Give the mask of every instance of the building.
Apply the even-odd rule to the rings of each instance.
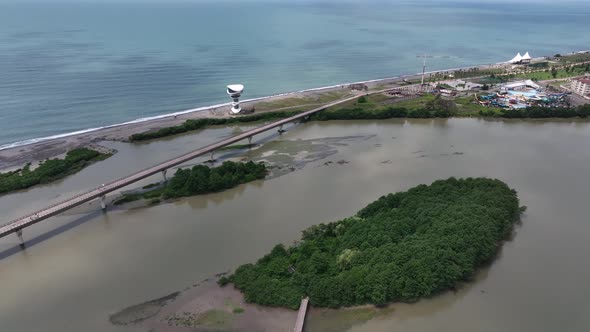
[[[503,91],[514,90],[522,90],[527,88],[540,89],[541,87],[537,84],[535,83],[531,80],[524,80],[526,81],[512,82],[514,83],[505,84],[502,88]]]
[[[583,96],[587,98],[590,96],[590,78],[580,78],[572,80],[571,87],[572,91],[577,94]]]
[[[232,99],[232,106],[231,111],[233,114],[237,114],[241,112],[241,106],[240,108],[239,98],[243,92],[244,88],[244,86],[240,84],[233,84],[227,86],[227,93]]]

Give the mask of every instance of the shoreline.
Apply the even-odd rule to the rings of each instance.
[[[47,159],[65,153],[69,150],[90,145],[98,145],[102,141],[119,141],[126,142],[131,135],[173,126],[179,125],[190,119],[209,118],[227,118],[232,116],[227,110],[231,102],[201,107],[145,118],[141,118],[117,124],[94,128],[85,129],[73,132],[38,138],[31,139],[0,145],[0,171]],[[388,87],[396,87],[408,80],[420,79],[421,73],[345,83],[291,92],[280,93],[273,95],[242,100],[241,104],[246,108],[255,106],[259,103],[268,103],[290,98],[318,98],[324,94],[341,91],[355,84],[364,84],[370,89]],[[493,64],[484,64],[424,72],[428,74],[457,71],[465,69],[476,68],[483,70],[502,67],[506,65],[506,61]],[[276,109],[257,111],[258,113],[276,111]],[[574,54],[587,51],[579,51]],[[293,108],[298,106],[286,107]]]
[[[292,331],[296,320],[297,310],[278,307],[269,307],[247,302],[242,292],[231,285],[221,287],[216,283],[222,273],[212,278],[206,279],[184,289],[159,298],[150,300],[124,308],[109,315],[109,322],[116,326],[126,327],[145,328],[155,332],[192,331],[232,331],[236,332],[263,331]],[[331,321],[332,328],[347,329],[374,318],[383,317],[392,313],[400,303],[391,303],[382,308],[370,304],[338,308],[326,308],[309,306],[306,321],[314,321],[326,318]]]

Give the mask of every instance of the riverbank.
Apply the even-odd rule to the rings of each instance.
[[[588,269],[578,263],[590,245],[587,240],[590,231],[584,202],[590,178],[560,176],[569,173],[579,174],[590,159],[587,149],[590,127],[587,120],[515,120],[452,118],[367,121],[318,121],[295,127],[247,153],[258,151],[269,158],[270,151],[298,156],[302,150],[314,152],[319,138],[365,136],[349,140],[332,140],[337,153],[283,176],[264,181],[255,181],[221,193],[191,197],[145,209],[111,209],[105,215],[96,204],[76,214],[61,215],[27,230],[26,236],[32,243],[25,252],[17,251],[2,260],[3,278],[12,285],[0,303],[0,320],[9,331],[63,331],[64,323],[77,331],[104,332],[149,331],[145,328],[127,328],[110,324],[109,315],[129,306],[164,296],[247,262],[254,262],[279,242],[290,246],[310,224],[337,220],[351,215],[380,195],[451,176],[487,176],[501,179],[515,188],[528,210],[522,224],[516,227],[516,236],[504,245],[494,264],[477,275],[475,280],[457,290],[416,303],[394,305],[393,313],[353,327],[352,331],[364,332],[409,331],[435,332],[443,326],[455,331],[481,330],[513,332],[527,330],[546,332],[559,330],[584,331],[587,321],[584,311],[587,295],[578,288],[588,276]],[[91,185],[127,175],[129,170],[144,167],[189,151],[197,144],[206,144],[236,132],[237,128],[212,128],[195,135],[184,135],[150,144],[107,143],[120,151],[113,158],[58,183],[0,199],[0,211],[16,214],[45,206],[48,198],[59,200]],[[314,317],[312,309],[308,327],[312,331],[325,331],[327,316]],[[564,276],[562,271],[574,271],[563,288],[546,288],[547,284]],[[0,240],[0,247],[6,251],[18,245],[15,236]],[[568,305],[546,306],[553,300],[564,296]],[[81,307],[78,294],[85,294],[92,300]],[[158,175],[137,186],[146,185],[162,178]],[[32,313],[43,319],[36,320],[25,319]],[[556,242],[556,246],[546,246],[547,241]]]
[[[291,332],[295,324],[297,311],[283,308],[266,307],[246,302],[243,294],[233,287],[219,287],[213,279],[207,279],[180,292],[176,292],[164,297],[128,307],[109,316],[109,320],[113,325],[142,327],[154,332],[163,332],[186,331],[197,332],[214,330],[219,331],[249,332],[256,331]],[[393,306],[379,308],[369,305],[338,309],[317,308],[309,307],[306,320],[325,323],[321,331],[332,332],[347,330],[353,326],[364,323],[374,318],[383,317],[393,312]]]
[[[106,159],[112,156],[116,151],[107,149],[102,147],[94,147],[92,148],[79,148],[68,151],[63,158],[48,159],[43,161],[36,165],[26,164],[23,168],[8,172],[0,173],[0,195],[6,194],[30,188],[38,185],[51,183],[76,173],[92,164]]]
[[[110,316],[110,322],[116,325],[132,326],[130,325],[140,326],[156,332],[181,331],[208,331],[212,330],[229,331],[242,331],[246,332],[255,331],[291,331],[295,323],[297,312],[288,309],[264,307],[247,303],[240,291],[231,287],[220,288],[213,280],[207,279],[182,291],[160,299],[153,300],[126,308]]]
[[[186,120],[210,118],[215,119],[232,117],[227,111],[229,104],[223,104],[165,115],[143,121],[131,122],[79,133],[67,134],[57,137],[21,145],[9,147],[0,150],[0,170],[21,166],[27,163],[42,160],[63,154],[68,150],[93,144],[97,145],[102,141],[128,141],[131,135],[147,132],[183,124]],[[340,85],[272,96],[241,102],[244,108],[256,107],[256,113],[269,112],[280,110],[295,110],[302,107],[309,107],[313,105],[322,104],[350,96],[355,92],[348,89],[349,83]],[[361,82],[352,84],[365,84],[371,89],[389,86],[394,87],[404,83],[402,77]]]
[[[229,103],[176,112],[147,119],[141,119],[102,128],[84,130],[79,132],[62,134],[57,136],[14,143],[0,148],[0,170],[21,166],[27,163],[52,158],[64,153],[68,150],[93,144],[97,144],[102,141],[128,141],[132,135],[180,125],[189,119],[218,118],[228,118],[232,116],[228,111]],[[306,109],[365,92],[356,89],[362,86],[371,91],[397,87],[419,82],[420,75],[407,75],[403,76],[348,83],[281,94],[242,101],[243,108],[255,108],[257,113],[284,110],[294,111]],[[477,68],[481,70],[485,70],[499,66],[501,64],[490,64],[464,68]],[[463,69],[455,68],[435,72],[445,72]]]
[[[0,146],[0,171],[60,155],[71,149],[99,143],[101,141],[128,141],[132,135],[155,131],[166,128],[179,126],[192,119],[219,119],[233,117],[228,111],[229,104],[227,103],[177,112],[100,128],[90,129],[43,138],[36,139]],[[268,112],[283,111],[301,111],[338,100],[372,91],[398,87],[420,82],[420,75],[410,75],[342,84],[246,100],[242,101],[243,109],[256,109],[257,114]],[[460,74],[462,78],[475,77],[479,75],[490,75],[508,68],[506,63],[492,64],[449,69],[427,72],[428,78],[438,75],[446,76],[452,73]]]

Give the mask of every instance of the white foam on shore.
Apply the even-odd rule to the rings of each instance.
[[[219,104],[180,111],[172,113],[168,113],[151,117],[140,118],[133,120],[121,123],[105,126],[86,129],[67,133],[38,138],[29,139],[8,144],[0,145],[0,150],[8,149],[37,143],[52,140],[83,134],[104,129],[112,128],[160,119],[184,114],[209,110],[225,106],[231,106],[230,102],[227,103]],[[259,101],[272,98],[292,95],[300,93],[311,92],[343,87],[353,84],[373,83],[375,82],[384,81],[406,77],[414,75],[406,75],[404,76],[378,79],[350,83],[346,83],[303,90],[292,92],[283,93],[267,96],[243,100],[240,103]]]
[[[105,126],[92,128],[61,134],[38,138],[29,139],[8,144],[0,145],[0,151],[2,150],[24,146],[42,142],[78,135],[105,129],[114,128],[127,125],[156,120],[173,116],[182,115],[195,112],[205,111],[225,106],[231,106],[230,102],[226,103],[195,108],[172,113],[168,113],[151,117],[140,118],[133,120],[121,123]],[[402,79],[422,74],[417,72],[417,74],[405,75],[369,80],[345,83],[315,88],[308,89],[292,92],[281,93],[273,95],[243,100],[240,102],[244,103],[264,100],[272,98],[292,95],[302,93],[318,91],[345,87],[354,84],[374,83]],[[475,65],[451,69],[447,69],[428,72],[428,74],[433,73],[459,70],[482,66],[484,65]]]

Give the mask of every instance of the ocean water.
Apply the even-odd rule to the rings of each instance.
[[[415,55],[425,53],[439,56],[428,60],[428,70],[507,61],[517,52],[528,52],[536,56],[590,49],[590,1],[560,3],[521,1],[508,2],[462,1],[360,1],[168,1],[144,2],[55,2],[21,3],[17,1],[0,1],[0,147],[16,142],[114,124],[229,101],[225,93],[225,84],[242,82],[246,87],[245,99],[315,87],[415,73],[421,71],[421,61]]]

